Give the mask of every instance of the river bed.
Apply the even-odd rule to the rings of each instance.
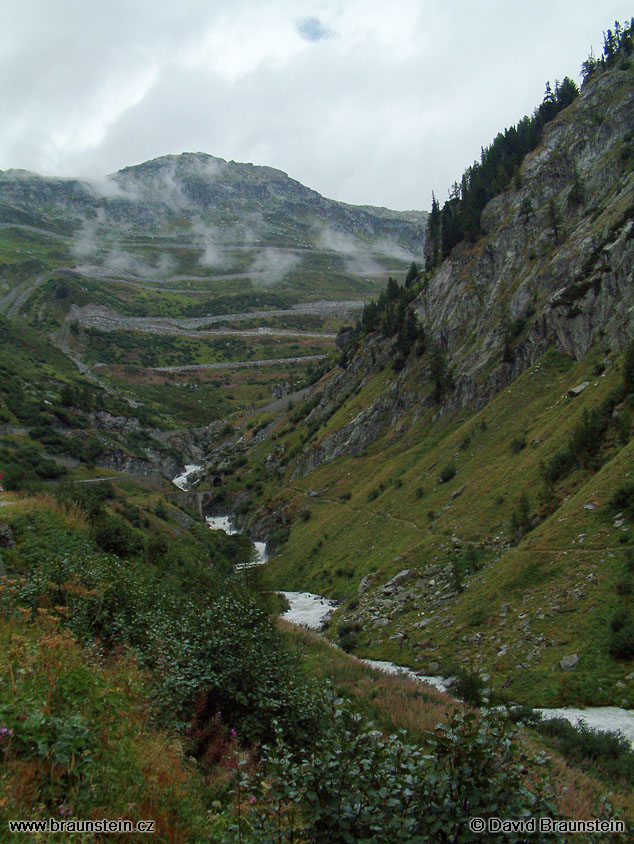
[[[615,707],[590,707],[582,709],[565,707],[566,708],[542,708],[536,709],[545,720],[561,718],[576,726],[582,722],[592,729],[600,731],[619,732],[634,746],[634,711]],[[336,606],[332,602],[322,596],[301,592],[282,592],[291,606],[281,617],[286,620],[319,631]],[[418,682],[429,684],[441,691],[448,691],[450,684],[444,677],[419,674],[411,669],[386,661],[362,659],[360,661],[375,669],[385,673],[406,676]]]
[[[290,606],[281,616],[282,619],[318,632],[336,608],[336,603],[322,596],[305,592],[283,591],[279,593],[286,598]]]
[[[575,726],[583,723],[593,730],[619,732],[634,746],[634,711],[615,707],[591,707],[582,709],[578,708],[540,708],[535,710],[545,719],[563,718]],[[285,597],[290,607],[281,615],[282,619],[318,632],[336,608],[336,603],[322,596],[307,592],[291,591],[283,591],[279,593]],[[397,674],[408,677],[418,682],[426,683],[442,691],[447,691],[450,683],[442,677],[422,675],[408,668],[386,661],[360,659],[371,668],[390,674]],[[205,519],[211,529],[224,531],[229,534],[238,533],[229,516],[209,516]],[[256,556],[254,561],[235,567],[241,569],[263,564],[267,559],[265,543],[255,542]]]
[[[229,535],[240,533],[233,524],[230,516],[206,516],[206,522],[211,530],[222,530]],[[267,562],[268,558],[266,550],[266,543],[259,541],[254,541],[255,554],[253,559],[249,562],[236,565],[235,567],[237,571],[246,569],[261,565]]]

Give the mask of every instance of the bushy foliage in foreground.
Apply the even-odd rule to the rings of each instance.
[[[156,820],[156,840],[175,842],[212,842],[204,785],[184,759],[175,737],[147,723],[151,704],[150,687],[129,653],[121,652],[117,659],[95,660],[91,649],[82,649],[67,630],[62,629],[56,609],[41,609],[36,613],[23,610],[19,618],[0,614],[0,825],[0,840],[21,839],[20,835],[6,837],[8,819],[53,817],[63,820],[100,817],[137,819],[142,816]],[[58,833],[54,837],[59,844],[69,844],[78,840],[95,842],[98,837]],[[140,844],[146,835],[125,834],[125,842]],[[12,584],[0,583],[0,590],[6,591]]]
[[[51,527],[49,517],[41,513],[15,521],[21,565],[28,565],[28,577],[18,580],[0,595],[0,609],[10,614],[21,608],[53,607],[60,616],[62,624],[83,644],[97,643],[106,654],[123,646],[132,647],[140,664],[151,671],[156,707],[165,719],[184,725],[192,716],[194,702],[203,695],[209,719],[220,713],[224,722],[238,730],[246,742],[271,736],[271,721],[275,719],[300,742],[315,729],[317,714],[309,689],[296,676],[296,667],[260,602],[236,579],[210,574],[209,565],[201,563],[197,586],[150,565],[143,559],[126,559],[99,551],[85,530]]]
[[[519,818],[540,813],[553,817],[557,814],[546,792],[545,782],[536,777],[531,791],[523,782],[523,767],[526,760],[508,723],[499,715],[457,711],[423,747],[408,743],[404,734],[385,736],[331,693],[326,702],[332,717],[316,741],[302,752],[294,752],[279,732],[273,746],[263,748],[262,764],[254,776],[238,764],[235,779],[236,821],[229,840],[253,844],[306,844],[310,842],[386,844],[412,844],[427,841],[443,844],[481,841],[481,833],[470,832],[468,821],[473,817],[501,816]],[[516,842],[529,841],[530,835],[510,835],[505,840]]]

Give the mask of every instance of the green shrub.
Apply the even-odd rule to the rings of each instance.
[[[455,693],[457,697],[474,706],[478,706],[482,704],[484,684],[479,674],[471,672],[462,674],[458,679],[454,687]]]
[[[51,480],[61,478],[67,474],[67,470],[53,461],[45,457],[40,450],[30,445],[18,447],[0,446],[0,463],[3,473],[3,487],[12,490],[24,490],[43,480]]]
[[[30,701],[23,701],[27,706],[25,710],[11,705],[0,706],[0,759],[3,755],[3,743],[10,747],[12,757],[32,762],[31,777],[40,779],[39,788],[40,794],[49,804],[64,803],[68,796],[87,784],[94,769],[94,750],[97,739],[91,732],[87,719],[81,714],[54,715]],[[45,777],[45,762],[56,775]]]
[[[162,498],[155,507],[154,510],[154,514],[159,518],[163,520],[167,519],[169,515],[169,511],[164,500]]]
[[[514,538],[517,542],[534,527],[531,511],[531,505],[528,496],[524,490],[515,504],[510,518],[511,530]]]
[[[625,350],[623,372],[623,390],[626,396],[634,393],[634,341],[630,341]]]
[[[544,719],[535,726],[539,733],[549,738],[565,758],[576,764],[580,764],[594,771],[598,770],[604,774],[613,778],[622,779],[629,784],[634,777],[634,751],[625,737],[618,733],[592,730],[583,723],[574,726],[564,719]]]
[[[541,467],[542,475],[547,482],[552,484],[564,477],[576,468],[587,468],[592,467],[601,448],[604,435],[610,422],[615,405],[618,399],[618,394],[612,394],[603,401],[601,405],[589,411],[584,409],[580,422],[574,427],[568,442],[564,448],[559,450]]]
[[[617,436],[621,445],[625,445],[630,441],[632,426],[632,414],[629,408],[624,408],[615,418],[614,420]]]
[[[267,539],[267,544],[270,552],[274,552],[283,546],[288,540],[290,536],[290,531],[291,529],[289,525],[279,525],[271,531]]]
[[[509,447],[512,454],[517,454],[525,448],[527,444],[527,440],[525,435],[521,435],[520,437],[514,438],[511,441]]]
[[[113,553],[120,557],[137,554],[143,549],[143,542],[140,536],[120,517],[102,512],[93,524],[93,536],[98,546],[105,551]]]
[[[440,472],[438,479],[440,483],[446,483],[454,477],[456,473],[456,468],[454,463],[450,462],[443,467]]]
[[[617,659],[623,659],[627,660],[634,657],[634,623],[628,623],[612,633],[609,644],[609,651],[612,656]]]
[[[221,711],[223,721],[238,732],[242,741],[253,742],[271,735],[271,721],[277,720],[287,735],[301,743],[316,730],[320,717],[310,687],[302,680],[297,661],[287,650],[267,611],[240,581],[223,577],[216,569],[212,574],[204,558],[194,565],[191,577],[181,578],[171,570],[159,571],[141,558],[126,560],[98,550],[85,532],[69,530],[56,519],[28,515],[14,521],[17,544],[10,552],[19,557],[29,574],[10,592],[0,592],[0,611],[9,613],[20,607],[34,608],[41,605],[62,607],[61,621],[82,644],[98,640],[101,651],[124,647],[132,648],[141,667],[147,669],[152,679],[155,711],[167,722],[188,722],[197,704],[199,718],[213,719]]]
[[[530,706],[520,705],[522,706],[514,706],[509,708],[508,715],[512,723],[534,724],[541,721],[542,717],[541,713],[535,710]]]
[[[628,608],[620,607],[613,615],[610,623],[610,627],[613,632],[616,632],[627,626],[631,623],[631,616]]]
[[[82,509],[92,521],[103,512],[103,505],[105,501],[112,500],[116,497],[113,484],[107,481],[98,483],[82,484],[75,484],[71,482],[65,482],[56,487],[54,494],[59,501],[76,505]]]
[[[499,816],[501,795],[506,816],[517,817],[542,814],[557,817],[556,809],[546,793],[547,782],[538,776],[529,790],[522,780],[522,767],[527,761],[516,741],[516,734],[507,720],[498,715],[455,712],[448,722],[439,726],[423,747],[406,743],[404,733],[385,736],[331,693],[322,705],[330,713],[329,722],[309,746],[294,754],[279,732],[273,746],[263,748],[262,764],[252,776],[238,769],[234,778],[234,795],[237,811],[232,837],[224,840],[249,844],[289,844],[300,841],[313,842],[387,844],[421,844],[425,842],[464,844],[481,839],[469,830],[469,818]],[[513,837],[514,842],[530,842],[530,836]]]
[[[168,543],[166,537],[162,535],[158,535],[151,538],[148,543],[146,556],[149,561],[156,563],[161,563],[168,552]]]
[[[355,632],[351,631],[344,633],[339,632],[339,644],[342,649],[343,650],[348,653],[354,651],[358,643],[358,637]]]
[[[616,590],[618,594],[623,595],[629,595],[633,593],[634,587],[632,574],[630,572],[626,572],[621,579],[617,582],[616,586]]]
[[[610,506],[616,510],[621,510],[627,513],[630,518],[634,518],[634,482],[629,482],[621,487],[615,492],[610,501]]]

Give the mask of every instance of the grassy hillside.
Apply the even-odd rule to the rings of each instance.
[[[522,702],[545,705],[565,702],[634,705],[628,676],[634,668],[632,657],[617,659],[610,654],[611,620],[617,611],[631,606],[628,569],[632,546],[632,517],[611,504],[618,490],[631,484],[632,440],[631,398],[622,394],[623,358],[594,349],[579,363],[553,350],[480,411],[439,418],[414,406],[399,419],[399,426],[370,444],[359,457],[340,458],[300,477],[290,467],[281,483],[274,481],[254,504],[284,517],[286,540],[268,567],[270,582],[279,588],[305,588],[343,601],[329,628],[335,641],[354,627],[354,652],[391,659],[426,671],[433,662],[447,675],[457,671],[487,671],[497,691]],[[550,482],[544,477],[591,413],[617,394],[595,453],[562,477]],[[312,434],[311,447],[372,403],[387,373],[369,375],[361,388]],[[255,467],[273,448],[278,456],[292,451],[299,433],[278,420],[267,441],[248,453]],[[379,588],[404,569],[410,570],[397,601]],[[562,672],[558,661],[575,652],[580,658],[574,671]],[[370,593],[356,594],[364,577],[370,578]],[[576,397],[567,392],[585,381],[589,385]]]
[[[243,540],[207,531],[198,520],[133,486],[116,484],[103,495],[71,487],[58,494],[12,499],[2,512],[4,576],[0,581],[0,725],[0,824],[18,818],[154,820],[156,840],[168,844],[207,844],[269,840],[263,836],[295,834],[295,840],[308,841],[317,822],[338,836],[350,794],[359,799],[357,766],[372,752],[374,778],[387,776],[384,786],[417,825],[429,816],[407,798],[415,777],[418,802],[421,784],[436,782],[437,793],[425,785],[424,799],[446,812],[446,782],[463,797],[466,812],[482,811],[490,794],[473,789],[474,777],[482,780],[486,760],[488,788],[503,788],[508,799],[525,801],[536,783],[534,772],[528,780],[517,763],[533,765],[537,748],[548,750],[538,778],[548,770],[550,798],[539,793],[538,804],[553,815],[573,818],[594,816],[607,789],[617,817],[630,820],[629,789],[615,762],[600,755],[590,771],[587,755],[571,764],[532,729],[513,735],[511,727],[464,710],[446,695],[399,678],[380,675],[315,636],[282,624],[278,633],[256,598],[231,570],[246,549]],[[307,752],[323,799],[333,800],[333,810],[316,812],[309,781],[298,776]],[[388,835],[394,816],[381,798],[361,795],[368,816],[379,817]],[[515,755],[491,778],[490,755],[508,747],[510,741]],[[435,772],[451,772],[448,780],[429,777],[429,753],[433,753]],[[327,759],[337,758],[335,779],[323,777]],[[615,758],[625,770],[634,763],[621,747]],[[141,834],[121,833],[114,841],[141,841]],[[76,840],[71,832],[55,835],[62,841]],[[82,838],[91,844],[101,836],[86,833]],[[8,530],[15,544],[5,544]]]

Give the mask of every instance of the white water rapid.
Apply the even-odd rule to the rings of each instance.
[[[232,523],[230,516],[206,516],[206,522],[211,530],[222,530],[229,535],[233,535],[239,532]],[[243,570],[264,564],[268,559],[266,551],[266,543],[259,541],[253,542],[255,550],[255,557],[249,562],[240,564],[236,566],[236,570]]]
[[[634,711],[615,707],[591,707],[583,709],[565,707],[552,709],[544,708],[537,709],[544,719],[563,718],[575,726],[582,722],[592,729],[601,731],[620,732],[634,747]],[[281,593],[289,603],[289,608],[280,616],[285,620],[318,632],[337,606],[334,602],[322,596],[307,592],[283,591]],[[400,674],[420,682],[429,684],[442,691],[447,691],[449,684],[442,677],[421,675],[408,668],[385,661],[363,659],[362,662],[375,669],[391,674]],[[211,529],[221,529],[230,534],[237,533],[228,516],[206,518]],[[236,568],[245,568],[266,562],[265,543],[254,543],[257,551],[256,560]]]
[[[172,479],[172,483],[185,492],[189,487],[189,477],[202,470],[202,466],[195,464],[186,464],[183,472]]]

